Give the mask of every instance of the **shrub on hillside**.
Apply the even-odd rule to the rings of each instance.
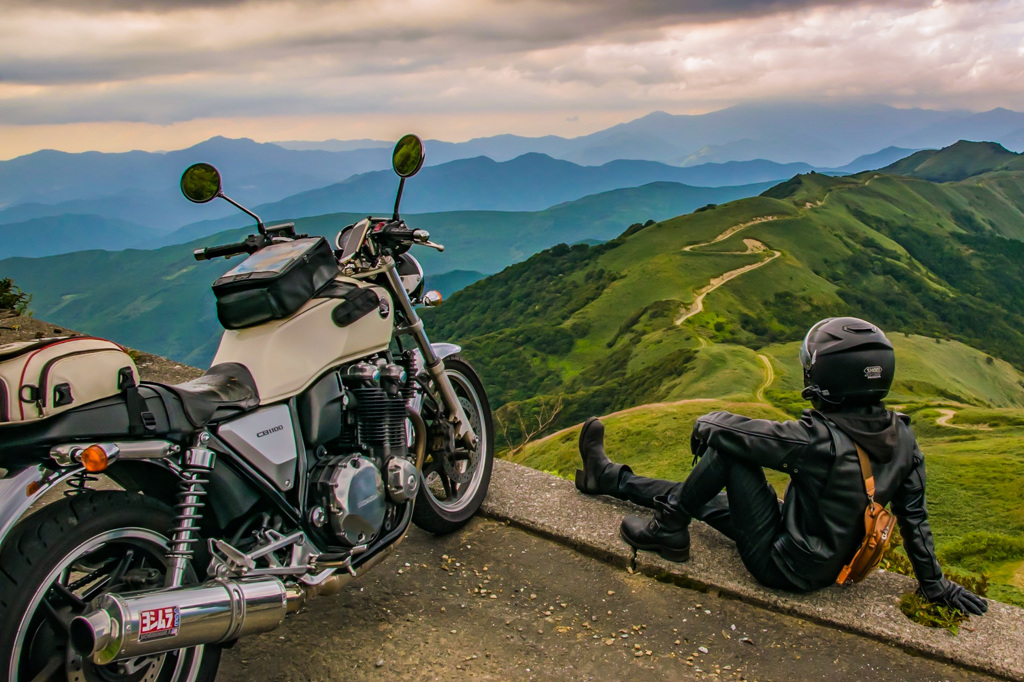
[[[14,284],[11,278],[0,279],[0,315],[5,314],[12,315],[31,315],[31,311],[27,308],[33,296],[22,291],[18,286]]]

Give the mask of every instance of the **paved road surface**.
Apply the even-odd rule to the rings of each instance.
[[[631,575],[556,544],[496,522],[477,519],[460,534],[439,539],[414,530],[391,558],[335,596],[322,598],[274,632],[241,641],[225,654],[218,680],[252,682],[258,680],[524,680],[528,679],[663,680],[722,678],[738,680],[973,680],[992,679],[904,653],[887,645],[725,599]]]

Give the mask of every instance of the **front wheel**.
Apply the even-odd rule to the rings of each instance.
[[[214,679],[220,659],[220,646],[201,646],[99,666],[81,657],[69,645],[69,624],[74,617],[88,610],[91,601],[105,592],[122,592],[163,586],[166,570],[167,532],[174,516],[168,507],[138,494],[108,491],[81,494],[55,502],[26,519],[13,529],[0,551],[0,680],[72,680],[78,682],[204,682]]]
[[[471,451],[455,441],[446,422],[446,409],[436,398],[428,397],[423,408],[423,415],[428,424],[428,445],[426,458],[423,465],[421,485],[413,515],[413,522],[422,529],[435,534],[450,533],[464,526],[479,509],[487,493],[494,459],[494,437],[491,412],[486,394],[479,376],[467,362],[457,355],[444,358],[445,371],[478,439],[477,447]]]

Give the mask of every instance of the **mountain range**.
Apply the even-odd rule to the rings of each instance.
[[[456,143],[427,141],[428,166],[446,167],[452,161],[481,163],[480,156],[498,164],[527,157],[517,165],[529,172],[537,154],[587,167],[624,169],[624,161],[654,162],[677,169],[675,173],[656,173],[641,169],[636,177],[582,191],[548,192],[548,182],[532,204],[501,202],[500,190],[470,193],[457,202],[414,206],[417,211],[481,209],[536,210],[599,191],[665,180],[698,186],[740,185],[782,179],[798,172],[852,173],[889,164],[913,150],[950,144],[959,139],[997,141],[1012,149],[1024,149],[1024,114],[1002,109],[977,114],[886,107],[880,105],[834,106],[802,102],[761,102],[704,114],[679,116],[659,112],[591,134],[573,138],[502,135]],[[218,137],[181,151],[71,154],[47,150],[0,162],[0,224],[18,224],[37,219],[72,215],[91,216],[89,224],[96,231],[108,218],[111,236],[128,223],[136,230],[170,232],[193,223],[234,215],[230,206],[196,207],[181,199],[176,190],[179,174],[190,162],[209,161],[223,170],[226,194],[249,206],[264,206],[348,180],[362,187],[383,195],[372,176],[356,181],[353,176],[387,169],[390,142],[366,140],[264,144]],[[350,195],[348,205],[328,201],[322,192],[311,197],[323,202],[322,211],[364,211]],[[519,177],[509,186],[530,188],[527,178]],[[460,182],[459,172],[449,169],[451,182]],[[111,244],[109,236],[98,236],[96,244]],[[46,223],[37,223],[39,238],[44,237]],[[67,248],[51,245],[38,254]],[[301,196],[295,203],[309,201],[311,196]]]
[[[980,113],[897,108],[871,104],[858,105],[779,101],[743,104],[702,115],[676,115],[659,112],[594,133],[573,138],[549,136],[533,138],[505,134],[457,143],[428,141],[428,163],[441,163],[459,158],[485,156],[501,162],[532,151],[586,165],[598,165],[619,159],[637,159],[657,161],[672,165],[696,165],[702,163],[767,159],[781,163],[804,162],[818,169],[839,167],[869,150],[878,150],[891,146],[916,149],[945,147],[961,139],[998,141],[1015,150],[1024,150],[1024,114],[1000,108]],[[318,148],[314,142],[281,142],[282,147]],[[338,149],[345,142],[331,140],[321,143],[323,149]]]

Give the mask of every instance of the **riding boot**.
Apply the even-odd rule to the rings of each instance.
[[[577,489],[586,494],[594,495],[601,494],[618,496],[620,479],[623,473],[632,471],[627,465],[614,463],[605,454],[603,442],[604,438],[604,426],[597,417],[591,417],[585,423],[580,433],[579,448],[584,468],[576,471],[575,482]]]
[[[650,520],[635,516],[626,516],[620,524],[620,534],[625,542],[637,549],[654,551],[667,560],[678,562],[688,561],[690,557],[690,537],[688,529],[690,517],[676,505],[671,504],[667,496],[657,496],[654,501],[655,516]]]

